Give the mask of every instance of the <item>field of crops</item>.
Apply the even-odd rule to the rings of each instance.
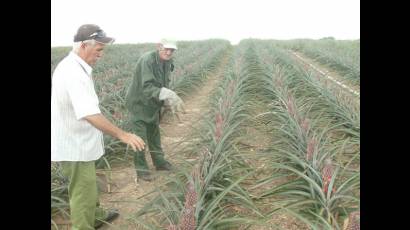
[[[170,175],[162,175],[160,184],[144,192],[150,195],[150,199],[129,215],[127,229],[333,229],[357,229],[360,218],[360,94],[353,94],[348,88],[360,89],[360,41],[318,40],[290,40],[286,41],[247,39],[233,47],[227,40],[214,39],[199,41],[180,41],[174,58],[175,69],[171,75],[171,87],[187,102],[193,100],[212,79],[216,82],[205,96],[207,111],[201,111],[202,115],[179,141],[175,151],[178,156],[177,170]],[[105,50],[105,55],[94,68],[93,75],[102,113],[114,123],[124,129],[129,130],[124,100],[138,57],[145,52],[155,48],[155,44],[109,45]],[[52,229],[65,229],[55,221],[56,216],[68,216],[67,182],[61,174],[59,165],[53,163],[51,171],[51,209]],[[104,135],[106,154],[97,163],[97,168],[109,174],[112,167],[120,167],[131,160],[129,150],[117,140]],[[295,52],[301,55],[313,65],[323,66],[344,84],[343,88],[296,57]],[[71,49],[67,47],[51,49],[51,74],[57,64]],[[171,126],[178,126],[178,120],[168,119]]]

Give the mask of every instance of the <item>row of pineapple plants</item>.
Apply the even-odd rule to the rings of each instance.
[[[302,86],[294,93],[309,100],[312,105],[310,113],[317,117],[322,118],[318,121],[324,126],[330,126],[334,127],[330,132],[330,136],[332,144],[341,146],[338,156],[345,159],[347,164],[353,163],[357,164],[360,159],[360,110],[358,101],[351,97],[327,86],[318,81],[316,77],[309,72],[298,66],[298,63],[292,60],[287,53],[278,48],[271,48],[265,46],[257,52],[264,64],[265,68],[272,66],[272,63],[276,62],[282,66],[286,66],[292,77],[292,87],[297,86]]]
[[[275,165],[276,161],[270,163],[276,173],[270,178],[258,181],[250,179],[256,171],[247,164],[245,160],[249,154],[239,151],[239,141],[248,138],[244,133],[244,123],[251,121],[247,110],[251,110],[256,102],[250,99],[249,95],[256,97],[258,92],[271,92],[272,88],[260,86],[270,86],[262,79],[257,77],[259,71],[251,65],[257,65],[256,56],[246,55],[240,59],[235,57],[233,67],[242,68],[241,75],[246,76],[242,81],[243,88],[241,97],[248,102],[247,109],[241,112],[244,119],[243,125],[237,124],[238,130],[231,132],[239,134],[240,138],[236,138],[222,149],[234,148],[240,163],[229,158],[233,156],[231,152],[224,153],[223,163],[230,160],[229,164],[220,165],[213,160],[221,159],[221,155],[212,151],[213,143],[210,138],[206,139],[207,135],[214,135],[213,140],[223,139],[223,112],[217,111],[230,110],[232,101],[224,100],[217,96],[213,98],[216,108],[213,113],[215,125],[207,132],[206,128],[200,128],[204,133],[198,135],[201,141],[193,145],[190,151],[195,153],[200,148],[200,160],[194,164],[187,162],[185,166],[181,168],[176,177],[172,177],[163,187],[157,189],[158,196],[137,213],[134,221],[148,229],[166,228],[171,229],[235,229],[248,226],[252,224],[262,224],[270,215],[284,210],[306,222],[313,228],[338,226],[334,217],[335,213],[334,209],[339,207],[338,203],[346,201],[338,197],[332,197],[334,204],[320,206],[321,200],[317,201],[317,208],[323,215],[322,219],[307,219],[298,213],[298,209],[291,209],[295,204],[289,207],[289,200],[281,199],[275,204],[269,204],[275,209],[262,213],[259,205],[266,210],[266,199],[276,197],[284,191],[276,192],[282,188],[295,189],[290,186],[280,185],[267,190],[258,189],[270,180],[293,176],[286,172],[286,164]],[[215,186],[203,184],[204,178],[213,178],[219,172],[218,168],[224,172],[234,171],[237,178],[245,174],[240,180],[247,183],[238,183],[237,188],[242,192],[234,192],[236,200],[230,197],[230,204],[219,204],[232,193],[231,189],[236,188],[229,185],[236,180],[224,178],[228,183],[219,182],[218,184],[221,194],[212,196],[218,198],[217,202],[212,200],[212,204],[219,205],[217,218],[209,219],[206,225],[197,223],[203,221],[200,210],[207,210],[203,200],[207,191],[202,187],[211,187],[213,192]],[[324,142],[323,146],[327,146],[327,142],[317,138],[318,133],[305,138],[308,142],[302,149],[308,149],[309,158],[314,158],[316,162],[320,155],[322,163],[316,163],[316,170],[309,174],[321,175],[322,168],[326,172],[313,189],[317,189],[320,186],[321,194],[328,193],[329,186],[334,193],[332,178],[329,181],[329,175],[335,175],[329,163],[332,158],[324,158],[330,153],[322,154],[314,154],[315,150],[320,148],[315,139],[319,139],[318,143]],[[294,159],[294,149],[290,148],[288,157],[273,146],[269,158],[285,163],[287,158]],[[352,184],[339,186],[338,194],[351,192],[353,186],[357,186],[358,176],[352,178]],[[220,88],[222,94],[232,98],[231,89],[234,88],[232,82]],[[154,224],[144,221],[146,215],[150,215],[158,221]],[[218,169],[205,171],[214,173],[204,173],[204,165],[214,165]],[[309,118],[303,118],[303,127],[309,131]],[[289,137],[283,134],[282,139],[286,144],[290,145]],[[281,126],[271,120],[274,130]],[[299,207],[303,210],[304,205],[310,202],[301,202]],[[287,99],[290,103],[294,100],[292,97]],[[323,166],[323,162],[327,162],[327,167]],[[233,96],[234,101],[240,101]],[[207,163],[209,157],[212,163]],[[295,140],[296,144],[302,140]],[[253,53],[247,50],[247,54]],[[324,217],[328,219],[323,222]],[[248,191],[247,188],[254,188]],[[273,114],[278,112],[273,110]],[[228,173],[224,175],[234,175]],[[254,206],[257,201],[258,206]]]
[[[359,172],[346,167],[340,167],[335,157],[341,146],[331,143],[329,135],[333,131],[338,129],[343,125],[325,124],[322,114],[326,114],[326,108],[318,113],[319,108],[315,103],[315,98],[306,89],[308,85],[300,80],[300,76],[294,71],[294,66],[279,61],[283,57],[272,52],[269,58],[267,54],[261,58],[265,71],[262,90],[271,101],[270,106],[270,112],[266,118],[272,129],[272,134],[277,142],[272,147],[271,151],[266,154],[271,161],[271,169],[275,173],[263,180],[263,184],[272,183],[276,184],[270,189],[260,191],[258,198],[263,205],[268,200],[275,199],[271,214],[285,210],[290,214],[305,222],[310,227],[314,229],[341,229],[343,220],[350,214],[355,215],[358,209]],[[258,184],[254,188],[259,188]]]
[[[178,166],[179,170],[156,189],[156,196],[140,210],[136,213],[133,219],[143,229],[179,229],[183,230],[200,229],[237,229],[259,223],[265,218],[253,201],[251,195],[244,186],[245,182],[249,183],[255,171],[246,163],[245,158],[246,153],[240,150],[240,141],[248,138],[245,131],[246,123],[250,120],[249,111],[252,107],[252,96],[248,93],[251,89],[251,72],[245,62],[247,54],[236,48],[229,65],[217,87],[210,98],[210,110],[195,133],[189,135],[189,144],[180,152],[185,158],[195,156],[196,160],[192,162],[180,160],[185,163]]]
[[[345,91],[332,82],[331,82],[316,75],[309,69],[304,68],[296,61],[283,49],[270,43],[266,43],[256,42],[256,48],[258,53],[265,68],[271,68],[272,62],[278,62],[281,66],[286,66],[294,77],[293,85],[305,85],[298,93],[314,101],[313,108],[319,108],[323,110],[322,116],[334,124],[342,124],[345,128],[342,132],[358,141],[360,134],[360,103],[359,99]]]
[[[220,62],[225,52],[231,46],[228,40],[214,39],[200,41],[192,42],[185,41],[178,44],[181,51],[177,51],[174,59],[175,69],[174,73],[171,76],[170,88],[175,91],[180,95],[185,96],[190,94],[194,90],[201,86],[211,70],[212,72]]]
[[[284,46],[288,47],[293,50],[301,52],[311,58],[339,72],[349,82],[354,85],[360,85],[360,40],[344,40],[324,39],[320,40],[302,39],[293,40],[284,42]]]

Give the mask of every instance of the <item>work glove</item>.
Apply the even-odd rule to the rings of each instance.
[[[179,114],[180,112],[185,113],[184,103],[182,99],[173,91],[167,88],[163,87],[162,87],[160,92],[159,99],[160,100],[164,100],[164,106],[171,111],[174,116],[175,114],[180,121]]]

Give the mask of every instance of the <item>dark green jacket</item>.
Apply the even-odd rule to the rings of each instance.
[[[162,87],[169,88],[169,79],[170,73],[173,69],[173,63],[172,59],[164,62],[160,62],[158,51],[156,50],[144,54],[138,59],[136,68],[133,79],[126,96],[126,106],[128,110],[133,116],[133,121],[138,121],[140,120],[149,123],[159,124],[159,115],[161,107],[164,102],[159,100],[159,94]]]

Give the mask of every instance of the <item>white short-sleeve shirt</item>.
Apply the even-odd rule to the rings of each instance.
[[[96,160],[104,154],[104,149],[103,136],[102,132],[89,123],[84,117],[89,115],[100,114],[99,101],[95,91],[94,84],[91,76],[92,68],[77,55],[73,51],[56,66],[52,79],[51,112],[51,161],[91,161]]]

